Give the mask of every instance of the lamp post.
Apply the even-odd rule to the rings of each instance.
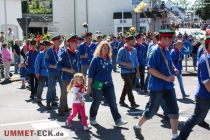
[[[6,5],[7,7],[6,0],[4,0],[4,7],[5,21],[5,40],[7,40],[7,8]]]

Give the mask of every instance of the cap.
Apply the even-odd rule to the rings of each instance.
[[[43,40],[42,42],[44,46],[49,46],[53,44],[48,40]]]
[[[36,41],[37,42],[33,37],[31,40],[30,38],[30,45],[36,45]]]
[[[92,36],[92,33],[91,32],[87,32],[85,35],[85,37]]]
[[[133,40],[136,38],[132,35],[128,35],[128,37],[127,35],[125,39],[128,41]]]
[[[67,42],[74,42],[78,41],[78,39],[77,35],[71,35],[67,40]]]
[[[55,34],[51,35],[50,39],[51,41],[60,40],[61,39],[61,35],[59,34]]]
[[[167,29],[163,30],[160,30],[159,32],[159,36],[162,37],[173,37],[175,33],[174,31]]]
[[[137,33],[135,37],[137,39],[141,38],[141,37],[145,35],[141,33]]]
[[[206,44],[210,43],[210,36],[208,36],[207,38],[206,36],[205,43]]]

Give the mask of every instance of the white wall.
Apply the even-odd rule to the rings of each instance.
[[[113,13],[116,12],[121,12],[122,10],[126,12],[130,12],[132,9],[132,1],[130,0],[88,0],[88,21],[89,31],[95,33],[95,31],[100,31],[105,34],[110,33],[114,34],[114,28]],[[70,33],[74,32],[74,0],[53,0],[53,25],[49,25],[57,28],[58,32],[63,33]],[[75,0],[76,2],[76,22],[77,24],[76,33],[79,34],[82,32],[86,32],[82,25],[86,20],[86,0]]]
[[[15,30],[14,32],[16,36],[16,38],[21,39],[22,39],[22,30],[19,25],[17,21],[17,18],[21,18],[22,17],[21,4],[21,0],[6,0],[7,8],[6,6],[7,10],[7,22],[8,26],[7,28],[11,27],[8,25],[14,25],[18,27],[16,32]],[[5,17],[4,4],[4,0],[0,0],[0,30],[4,32],[5,32],[5,29],[1,29],[5,23]],[[13,29],[15,29],[14,27]]]

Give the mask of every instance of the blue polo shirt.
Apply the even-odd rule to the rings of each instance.
[[[35,72],[35,61],[37,57],[38,53],[38,51],[34,51],[34,52],[29,51],[26,55],[25,59],[26,57],[25,62],[27,61],[28,65],[27,64],[28,73],[30,74],[34,74]]]
[[[112,65],[111,58],[110,58],[107,60],[105,60],[98,56],[97,56],[93,58],[90,65],[88,72],[88,78],[92,78],[94,80],[104,82],[108,82],[112,81]]]
[[[46,52],[43,51],[39,52],[39,53],[36,59],[35,64],[35,74],[40,74],[42,76],[48,76],[48,71],[47,67],[45,63],[45,53]]]
[[[118,51],[119,43],[118,41],[113,42],[113,40],[110,44],[112,48],[112,53],[113,55],[117,55]]]
[[[20,70],[20,77],[23,78],[21,77],[25,78],[27,76],[28,72],[26,67],[21,67]]]
[[[135,46],[134,46],[137,51],[137,56],[139,64],[139,66],[144,66],[145,65],[145,61],[144,57],[145,53],[144,52],[145,46],[142,44],[140,44],[136,43]]]
[[[146,65],[148,62],[148,58],[149,54],[153,47],[153,46],[157,45],[153,43],[150,43],[147,50],[147,54],[146,59],[147,57],[146,61]]]
[[[150,52],[148,56],[148,69],[151,68],[153,68],[157,70],[161,73],[167,76],[169,76],[169,72],[168,71],[162,55],[160,49],[158,45],[154,46],[153,46],[151,51]],[[151,74],[148,84],[148,86],[149,90],[156,91],[168,90],[173,89],[174,85],[173,83],[167,82],[164,80],[158,78]],[[173,68],[170,54],[169,50],[163,50],[163,52],[167,62],[168,62],[169,68],[172,74],[174,74],[174,72]]]
[[[181,52],[174,49],[172,49],[170,54],[171,56],[172,61],[175,67],[175,68],[179,70],[180,73],[182,69],[182,61],[184,57],[181,53]]]
[[[88,54],[88,58],[82,58],[81,60],[81,64],[84,65],[90,65],[90,63],[93,57],[94,52],[96,48],[96,44],[92,42],[91,43],[88,47],[84,41],[83,43],[81,43],[78,49],[78,50],[80,54],[80,55],[84,55],[86,52]]]
[[[56,65],[58,61],[59,56],[58,55],[56,51],[52,48],[50,48],[46,51],[45,58],[45,63],[48,69],[49,76],[51,74],[56,75],[60,75],[61,73],[61,71],[57,69],[51,68],[48,67],[51,65]]]
[[[74,69],[76,73],[80,72],[80,56],[78,51],[77,51],[74,53],[73,53],[67,49],[60,55],[62,56],[60,56],[57,66],[57,70],[58,68],[61,72],[61,69],[66,68],[72,68]],[[62,79],[66,81],[70,82],[73,77],[73,74],[66,72],[62,71]]]
[[[203,47],[199,47],[197,55],[197,60],[198,62],[201,56],[204,52],[204,48]]]
[[[206,62],[205,58],[205,54],[203,54],[200,58],[198,64],[198,84],[196,92],[196,96],[200,96],[198,97],[205,99],[210,99],[210,94],[204,85],[204,82],[208,80],[210,80],[210,77],[208,73]],[[208,53],[207,58],[210,66],[210,54],[209,55]]]
[[[131,68],[124,66],[119,66],[121,67],[120,72],[122,74],[130,73],[134,73],[136,68],[140,67],[139,66],[137,55],[137,52],[135,48],[134,49],[133,47],[131,52],[127,52],[129,51],[124,47],[123,47],[121,48],[120,48],[119,52],[118,50],[117,61],[116,59],[117,64],[120,64],[121,62],[132,63],[132,68]]]

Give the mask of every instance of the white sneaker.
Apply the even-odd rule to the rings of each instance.
[[[91,129],[91,127],[84,126],[84,130],[87,131]]]

